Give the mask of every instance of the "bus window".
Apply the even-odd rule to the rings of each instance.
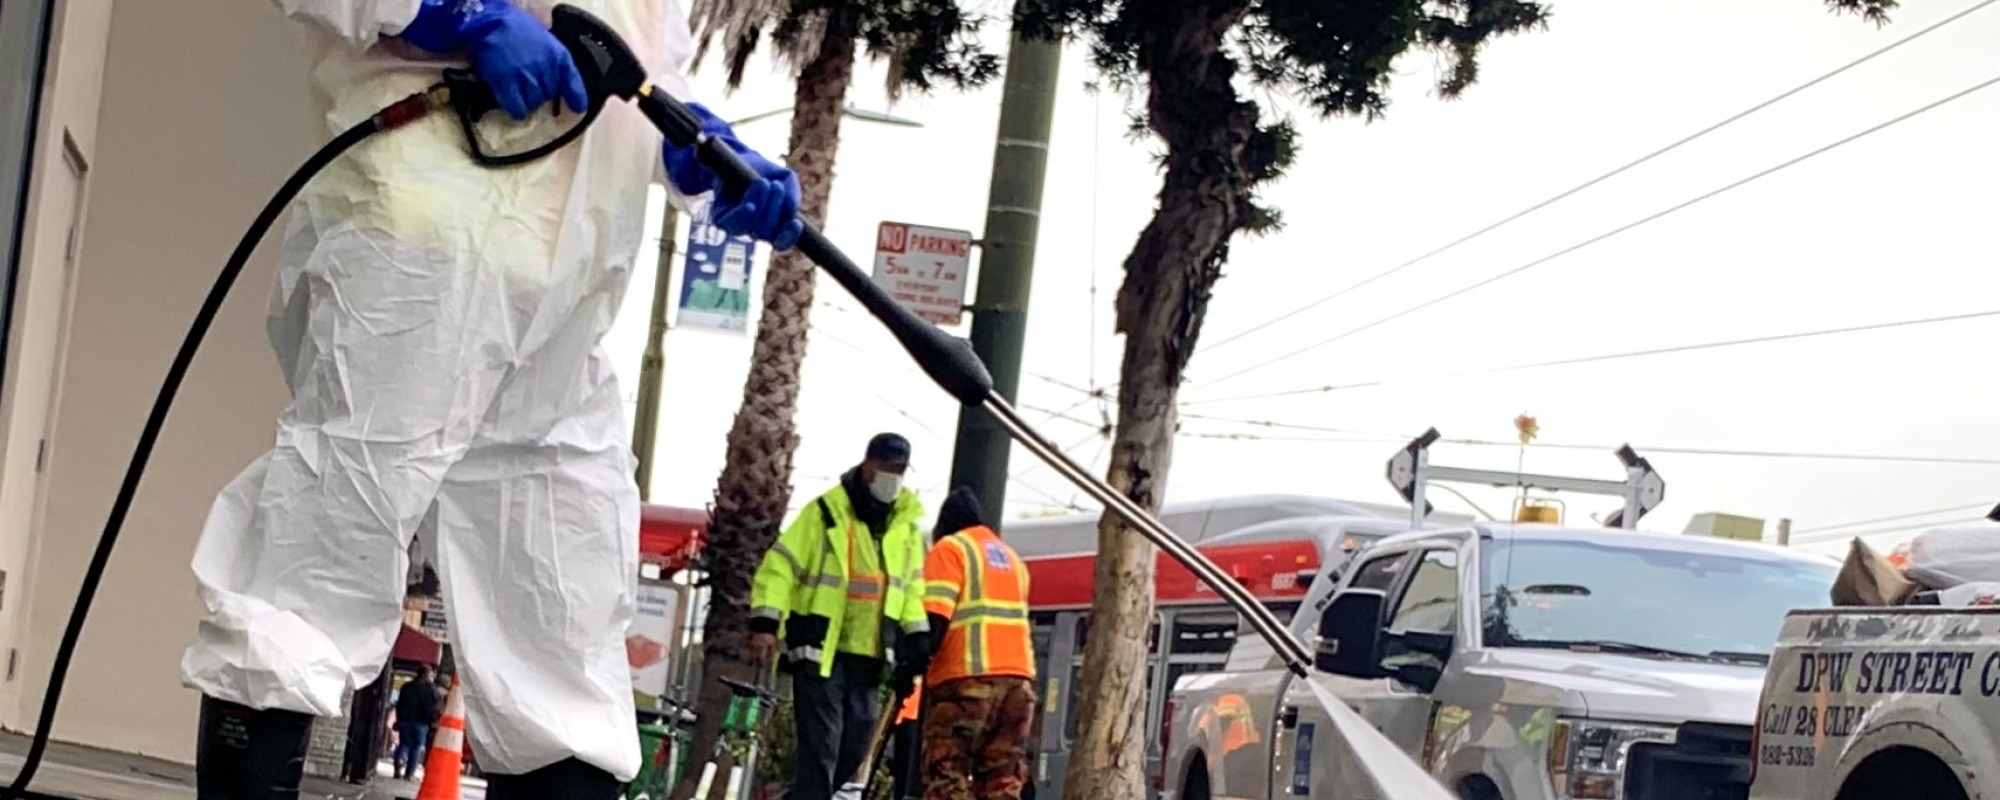
[[[1069,670],[1068,707],[1065,713],[1065,729],[1069,740],[1075,740],[1080,723],[1080,710],[1078,705],[1082,674],[1083,655],[1088,636],[1089,616],[1080,616],[1076,623],[1075,650],[1076,656]],[[1161,615],[1155,611],[1148,633],[1148,655],[1153,656],[1158,655],[1162,628],[1160,621]],[[1143,667],[1149,681],[1154,673],[1150,664]]]
[[[1088,639],[1088,633],[1090,622],[1088,615],[1082,615],[1077,620],[1074,640],[1075,652],[1079,654],[1083,653]],[[1159,621],[1159,614],[1155,612],[1154,621],[1148,631],[1148,655],[1156,655],[1158,651],[1160,626]]]
[[[1055,616],[1054,612],[1037,612],[1031,615],[1031,639],[1037,675],[1046,675],[1048,663],[1054,639]]]
[[[1298,602],[1284,602],[1280,603],[1267,603],[1266,606],[1279,621],[1281,626],[1288,626],[1300,606]],[[1251,625],[1249,620],[1245,618],[1238,627],[1238,635],[1251,635],[1256,633],[1256,629]]]
[[[1080,710],[1082,661],[1078,659],[1074,663],[1070,672],[1066,719],[1066,741],[1073,741],[1078,737],[1080,722]]]
[[[1081,703],[1084,697],[1084,662],[1077,660],[1075,665],[1070,668],[1070,718],[1064,721],[1064,738],[1073,743],[1084,722]],[[1146,694],[1140,695],[1140,711],[1148,709],[1148,698],[1152,698],[1152,678],[1154,671],[1151,664],[1146,664]],[[1158,722],[1154,721],[1154,728],[1158,728]]]
[[[1173,662],[1167,666],[1166,684],[1168,691],[1172,691],[1177,685],[1180,678],[1186,675],[1220,671],[1225,664],[1210,662]]]
[[[1211,654],[1227,656],[1236,641],[1239,623],[1237,614],[1233,611],[1199,612],[1183,612],[1174,615],[1172,626],[1171,654]]]

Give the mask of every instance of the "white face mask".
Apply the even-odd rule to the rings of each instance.
[[[892,504],[899,495],[902,484],[903,476],[878,470],[871,479],[869,489],[871,495],[880,502]]]

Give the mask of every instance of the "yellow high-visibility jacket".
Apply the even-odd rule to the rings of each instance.
[[[876,540],[866,524],[859,520],[843,487],[836,485],[802,510],[765,555],[752,581],[752,631],[780,632],[787,656],[795,662],[817,663],[821,676],[830,676],[842,628],[849,587],[848,545],[876,547]],[[883,659],[893,663],[895,642],[904,634],[927,632],[929,627],[923,605],[925,589],[922,571],[925,555],[919,521],[924,511],[915,493],[904,488],[894,503],[880,545],[880,560],[887,578],[883,593]]]

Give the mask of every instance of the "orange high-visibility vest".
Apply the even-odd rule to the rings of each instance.
[[[963,677],[996,676],[1034,677],[1034,658],[1027,604],[1030,577],[1018,554],[991,530],[981,525],[947,536],[932,547],[925,564],[925,612],[950,619],[950,624],[924,678],[931,686]]]

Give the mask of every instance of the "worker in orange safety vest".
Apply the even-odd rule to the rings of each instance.
[[[932,632],[944,631],[924,676],[929,698],[922,734],[925,800],[1018,800],[1028,777],[1028,742],[1036,708],[1034,654],[1028,615],[1029,573],[1017,553],[984,523],[977,499],[969,488],[959,487],[945,501],[933,533],[935,542],[925,562],[925,609]]]

